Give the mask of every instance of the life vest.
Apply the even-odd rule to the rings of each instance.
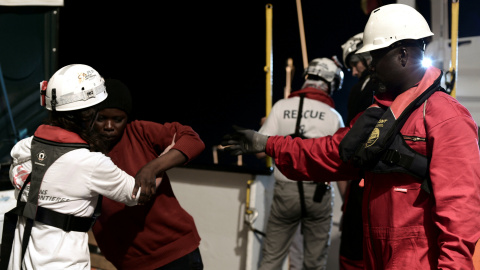
[[[423,91],[410,93],[404,95],[400,95],[395,99],[394,103],[401,104],[407,104],[402,107],[397,107],[396,116],[392,109],[393,104],[386,110],[375,104],[368,108],[357,120],[341,142],[339,146],[339,150],[340,156],[344,162],[350,161],[356,166],[368,171],[376,173],[389,173],[396,172],[407,173],[424,180],[422,188],[429,193],[431,192],[429,181],[429,158],[417,152],[408,146],[405,140],[407,138],[400,133],[400,131],[403,125],[413,111],[423,104],[425,105],[429,97],[436,91],[446,91],[440,85],[440,75],[432,85]],[[414,138],[417,139],[426,140],[426,138]]]
[[[62,143],[50,141],[33,136],[31,147],[31,153],[32,171],[25,181],[18,195],[16,207],[4,214],[4,223],[2,237],[0,269],[7,269],[8,266],[16,228],[18,217],[22,216],[26,218],[26,222],[22,245],[22,260],[28,245],[33,221],[38,221],[44,224],[58,228],[68,232],[72,231],[87,232],[93,225],[96,219],[100,214],[102,196],[99,197],[94,213],[92,217],[80,217],[72,215],[60,213],[40,206],[38,206],[38,198],[42,181],[46,172],[53,163],[59,158],[70,151],[83,148],[89,148],[88,144],[72,143]],[[27,202],[22,202],[21,197],[25,187],[30,184]]]

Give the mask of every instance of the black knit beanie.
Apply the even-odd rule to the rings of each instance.
[[[106,79],[105,84],[108,95],[106,99],[98,105],[98,109],[101,110],[107,108],[114,108],[122,110],[126,113],[129,118],[131,117],[132,105],[132,101],[130,92],[128,88],[125,84],[120,81],[116,79]]]

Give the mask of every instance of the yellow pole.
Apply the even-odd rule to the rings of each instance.
[[[250,208],[250,203],[251,185],[253,184],[253,180],[247,180],[246,200],[245,209],[245,213],[251,215],[249,214],[253,214],[253,212]]]
[[[458,76],[458,66],[457,68],[458,62],[458,29],[459,7],[459,0],[452,0],[451,13],[451,60],[449,72],[452,77],[452,82],[451,80],[452,87],[451,96],[456,97],[456,84]]]
[[[272,11],[273,7],[272,4],[267,4],[266,7],[266,65],[264,69],[266,73],[266,117],[268,117],[272,107],[272,89],[273,67],[272,44]],[[272,167],[272,161],[270,157],[267,157],[266,160],[267,167]]]
[[[267,4],[266,7],[266,64],[265,68],[266,76],[266,115],[268,118],[272,105],[272,80],[273,68],[272,61],[273,63],[272,50],[272,10],[273,6],[271,4]]]

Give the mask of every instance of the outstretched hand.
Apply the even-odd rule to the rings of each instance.
[[[253,130],[249,129],[242,128],[237,126],[233,126],[236,132],[229,134],[225,135],[222,139],[221,144],[224,148],[224,150],[232,155],[249,154],[264,152],[268,138],[268,136],[259,133]]]

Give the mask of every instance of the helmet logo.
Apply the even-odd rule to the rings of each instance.
[[[95,78],[96,74],[94,70],[90,70],[86,72],[82,72],[78,74],[78,82],[81,83],[87,80],[91,80]]]

